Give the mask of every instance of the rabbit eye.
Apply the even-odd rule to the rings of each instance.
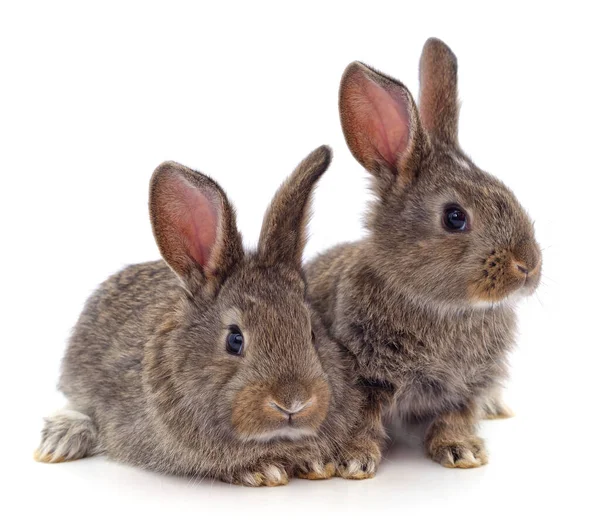
[[[243,349],[244,343],[244,339],[240,329],[236,326],[231,326],[228,333],[226,343],[227,352],[233,355],[241,355]]]
[[[463,209],[456,205],[450,205],[445,208],[443,216],[443,223],[445,228],[449,231],[455,232],[464,231],[468,229],[468,220],[466,212]]]

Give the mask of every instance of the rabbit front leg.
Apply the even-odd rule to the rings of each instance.
[[[287,485],[289,481],[288,472],[284,466],[276,462],[266,462],[254,467],[242,468],[221,476],[221,480],[227,483],[252,487],[263,487],[261,486],[271,487]]]
[[[383,412],[385,407],[389,406],[392,396],[392,391],[370,381],[362,380],[362,389],[365,399],[359,419],[359,425],[351,438],[338,452],[336,460],[336,475],[346,479],[356,479],[360,480],[374,477],[382,457],[382,449],[387,436],[383,422]]]
[[[435,461],[448,468],[475,468],[487,464],[488,460],[483,440],[476,435],[475,430],[478,412],[476,403],[471,401],[462,409],[444,413],[436,417],[427,430],[425,441],[427,454]]]
[[[373,433],[365,432],[346,445],[338,454],[336,462],[335,472],[337,476],[347,479],[359,480],[373,478],[381,461],[382,455],[380,441]],[[365,414],[367,418],[372,417],[372,414]]]

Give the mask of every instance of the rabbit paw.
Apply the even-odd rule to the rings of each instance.
[[[321,480],[328,479],[334,476],[336,471],[335,465],[331,462],[327,463],[318,460],[316,461],[309,462],[297,468],[296,475],[299,478],[313,480]]]
[[[338,459],[336,467],[336,475],[342,478],[360,480],[373,478],[381,459],[381,452],[379,446],[374,442],[367,439],[362,442],[356,443],[350,446],[344,451],[343,451]]]
[[[483,440],[475,436],[470,436],[452,442],[444,441],[434,441],[428,445],[428,452],[430,457],[435,461],[448,468],[475,468],[487,464],[488,460],[484,445]]]
[[[39,462],[56,463],[75,460],[93,454],[97,440],[97,430],[91,418],[85,414],[74,410],[65,409],[44,420],[45,424],[42,434],[41,444],[34,454],[34,459]]]
[[[284,485],[288,484],[289,479],[286,471],[281,467],[273,464],[269,464],[256,470],[251,470],[241,471],[229,479],[224,480],[234,484],[255,487],[259,487],[263,486],[272,487]]]

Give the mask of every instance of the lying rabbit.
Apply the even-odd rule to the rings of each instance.
[[[150,183],[150,215],[155,238],[164,260],[131,266],[109,278],[88,300],[66,350],[59,387],[69,400],[68,408],[47,419],[36,458],[44,462],[58,462],[103,453],[115,460],[162,472],[212,478],[252,486],[285,484],[292,473],[315,480],[337,475],[357,478],[368,477],[361,468],[331,462],[362,433],[359,417],[362,400],[354,385],[346,355],[329,340],[316,318],[311,320],[301,262],[311,190],[330,163],[330,149],[322,146],[305,159],[277,192],[267,212],[256,252],[245,254],[235,220],[235,213],[222,189],[208,177],[170,161],[158,167]]]
[[[431,420],[424,442],[429,456],[446,467],[475,468],[488,462],[484,444],[476,433],[476,423],[485,407],[489,416],[508,415],[496,392],[506,375],[506,358],[515,338],[515,304],[520,297],[533,293],[540,279],[541,253],[535,239],[532,222],[511,191],[497,179],[477,167],[460,148],[458,141],[457,61],[451,50],[440,40],[430,38],[424,46],[420,64],[420,96],[418,109],[408,89],[398,81],[357,62],[350,64],[342,77],[339,100],[342,126],[348,146],[357,160],[371,173],[376,197],[368,218],[369,235],[362,241],[334,247],[307,266],[310,300],[332,336],[354,357],[356,372],[372,401],[362,416],[373,440],[381,443],[385,435],[381,415],[388,410],[405,419]],[[367,455],[357,460],[373,462],[377,459]]]

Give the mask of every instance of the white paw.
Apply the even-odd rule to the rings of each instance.
[[[46,419],[42,434],[42,439],[39,447],[34,454],[34,459],[39,462],[54,463],[75,460],[93,454],[97,439],[97,430],[91,418],[85,414],[72,410],[63,410]]]

